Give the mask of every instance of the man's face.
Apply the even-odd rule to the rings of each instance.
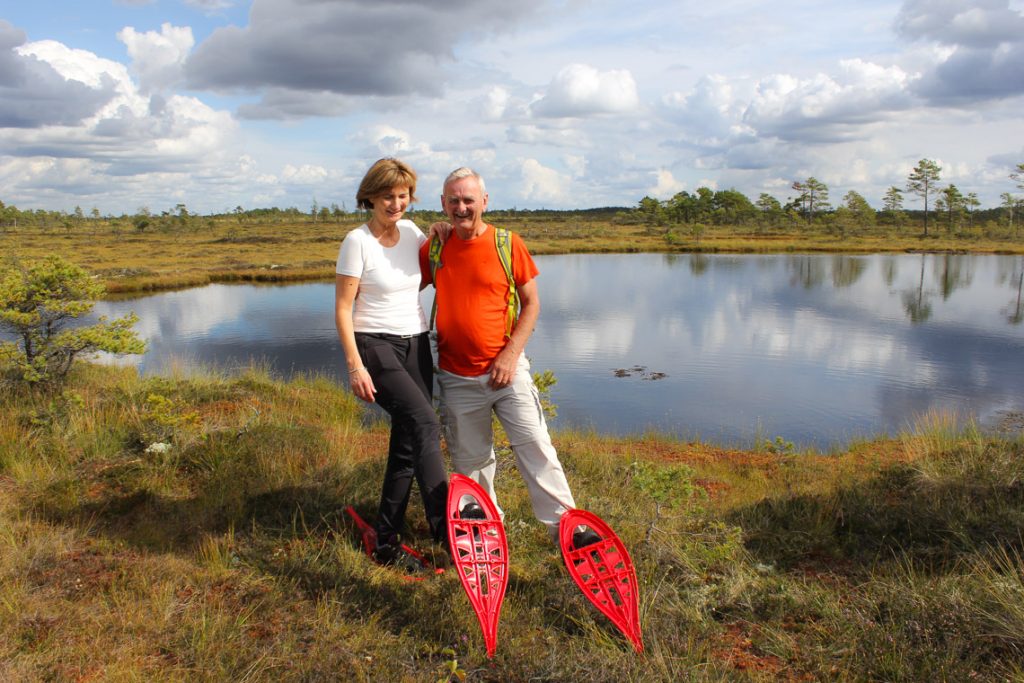
[[[442,197],[442,207],[450,222],[457,231],[464,237],[471,235],[483,224],[482,216],[486,209],[488,197],[480,191],[479,183],[475,177],[466,177],[451,182],[446,185]]]

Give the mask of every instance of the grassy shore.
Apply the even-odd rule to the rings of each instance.
[[[1019,680],[1024,674],[1024,438],[956,429],[939,415],[893,440],[858,443],[839,454],[731,450],[648,435],[629,439],[574,432],[557,433],[556,441],[579,505],[598,513],[615,528],[631,550],[639,578],[646,653],[639,656],[578,592],[531,510],[507,449],[500,450],[499,494],[507,515],[512,574],[494,659],[488,661],[475,618],[453,572],[415,584],[366,560],[342,511],[348,503],[372,518],[386,449],[386,427],[370,422],[352,397],[326,379],[278,382],[256,369],[236,376],[140,377],[131,370],[83,365],[59,397],[9,393],[0,398],[0,681],[448,681],[453,670],[472,681]],[[415,500],[409,515],[412,541],[426,548],[421,509]]]
[[[239,223],[233,219],[194,219],[187,227],[139,232],[102,221],[88,221],[73,229],[5,228],[0,234],[0,252],[30,258],[55,253],[101,276],[111,294],[199,286],[214,282],[287,282],[332,278],[340,240],[361,221],[352,215],[345,219],[313,222],[308,220]],[[953,235],[933,229],[933,236],[923,239],[919,228],[878,226],[844,235],[798,225],[781,228],[710,226],[695,234],[686,225],[669,228],[623,224],[610,218],[566,214],[553,217],[494,214],[487,219],[521,233],[534,254],[638,252],[774,253],[795,252],[870,253],[926,250],[1024,254],[1024,241],[1014,236],[992,237],[976,229]],[[429,213],[413,217],[425,228],[441,215]]]

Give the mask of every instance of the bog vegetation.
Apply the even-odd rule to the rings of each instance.
[[[701,188],[692,193],[684,191],[663,202],[646,196],[634,207],[604,208],[574,211],[514,210],[489,211],[487,220],[521,233],[533,253],[664,251],[675,252],[871,252],[927,250],[1024,253],[1024,208],[1019,194],[1003,193],[1001,206],[981,208],[976,196],[940,184],[941,168],[924,158],[909,176],[906,187],[890,187],[879,210],[852,189],[833,207],[826,184],[812,177],[792,183],[793,195],[784,202],[765,193],[753,201],[736,190]],[[366,215],[335,205],[328,207],[314,203],[308,211],[295,208],[243,209],[212,215],[198,215],[181,203],[159,213],[143,206],[134,215],[107,216],[77,207],[73,212],[26,210],[0,204],[0,252],[28,257],[59,254],[99,275],[111,293],[202,285],[212,282],[256,281],[281,282],[333,277],[338,246],[345,233],[364,222]],[[438,212],[419,209],[409,215],[423,228],[444,217]],[[1023,191],[1024,163],[1009,175]]]
[[[416,584],[367,560],[342,510],[348,504],[373,517],[388,430],[367,419],[354,399],[331,381],[312,377],[281,384],[257,368],[236,376],[140,377],[132,370],[82,364],[72,369],[60,393],[19,390],[0,395],[0,680],[427,681],[1003,680],[1024,677],[1024,439],[1010,435],[986,435],[934,415],[897,439],[856,444],[849,451],[828,456],[765,444],[750,452],[648,436],[625,439],[565,431],[555,438],[579,504],[607,519],[631,550],[638,574],[646,652],[641,656],[579,595],[542,527],[533,520],[526,492],[506,448],[500,449],[499,491],[507,512],[511,576],[494,660],[487,660],[480,631],[456,576],[450,572]],[[429,536],[412,509],[410,539],[424,547]]]

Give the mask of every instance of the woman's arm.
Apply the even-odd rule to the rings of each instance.
[[[371,378],[359,355],[355,342],[352,309],[358,290],[360,279],[352,276],[336,275],[335,321],[349,373],[350,383],[354,395],[367,402],[374,402],[375,387]]]

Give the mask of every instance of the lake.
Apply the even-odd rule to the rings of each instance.
[[[1017,256],[933,254],[851,255],[708,255],[620,254],[537,256],[542,315],[527,350],[535,370],[551,369],[559,380],[551,395],[559,410],[553,427],[578,426],[616,435],[653,431],[740,447],[779,436],[799,446],[840,447],[853,438],[900,432],[929,411],[945,411],[992,426],[1024,414],[1024,311],[1021,298],[1024,258]],[[344,382],[343,363],[333,321],[333,282],[283,286],[216,285],[128,300],[99,302],[94,312],[114,318],[132,310],[141,317],[136,329],[151,345],[146,356],[131,358],[145,372],[163,372],[174,366],[233,367],[260,359],[281,376],[311,372],[326,373]],[[429,312],[430,289],[423,299]]]

